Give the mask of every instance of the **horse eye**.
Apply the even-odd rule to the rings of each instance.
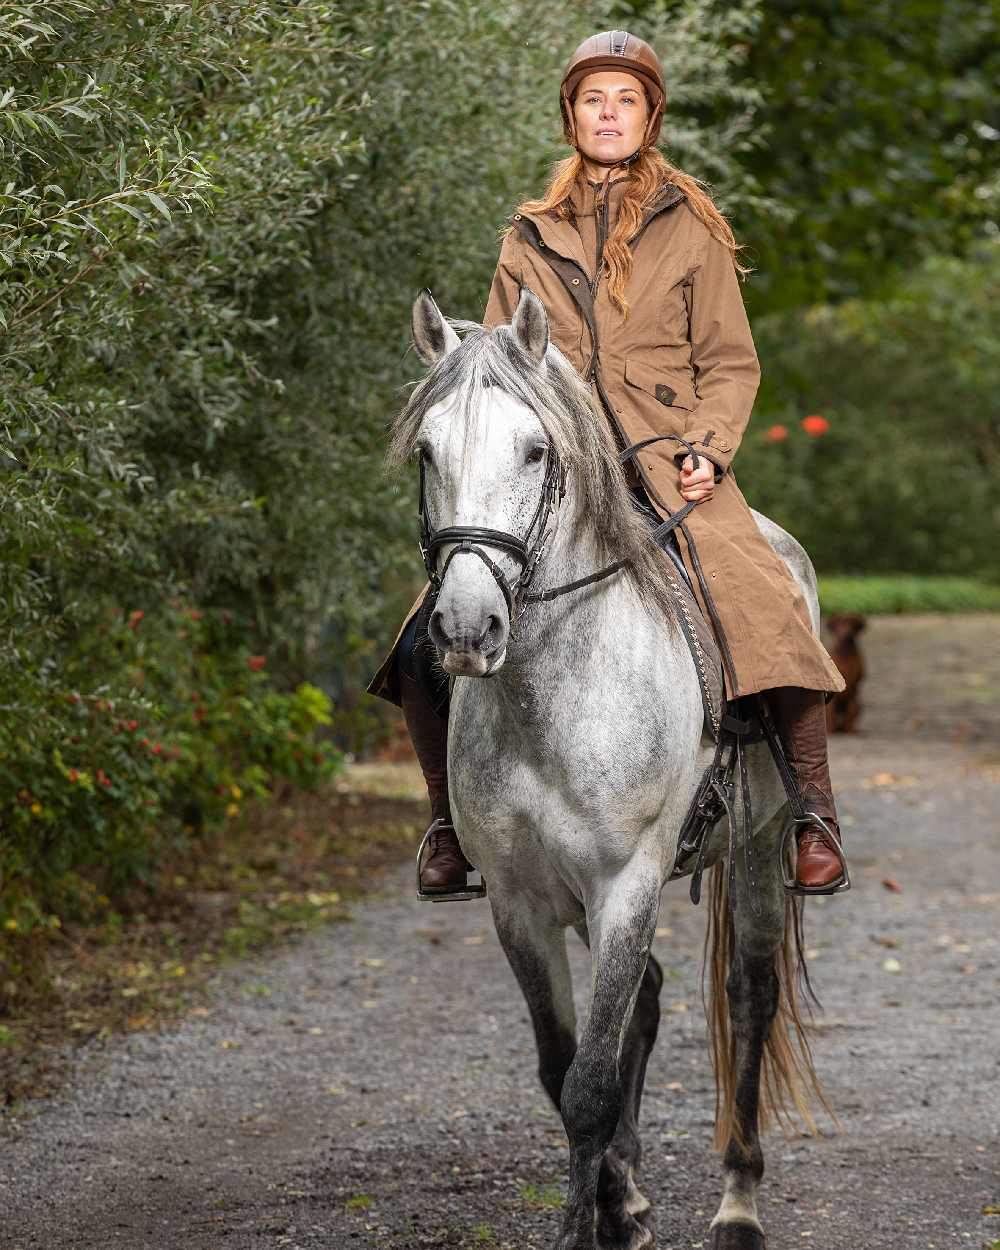
[[[547,449],[542,446],[532,448],[527,454],[526,459],[526,464],[538,464],[544,459]]]

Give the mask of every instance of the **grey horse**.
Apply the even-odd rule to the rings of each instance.
[[[658,1030],[661,969],[651,952],[661,892],[674,867],[683,817],[712,754],[694,662],[671,610],[665,558],[633,503],[606,424],[583,381],[552,342],[543,304],[525,289],[511,323],[492,330],[444,318],[428,292],[420,293],[413,310],[414,345],[431,369],[395,422],[388,458],[398,464],[419,455],[427,515],[436,533],[460,526],[480,534],[475,544],[440,542],[432,555],[442,581],[427,631],[452,682],[448,750],[451,811],[463,850],[484,875],[498,936],[529,1007],[537,1043],[541,1081],[563,1119],[570,1146],[569,1186],[558,1250],[638,1250],[656,1245],[651,1204],[636,1185],[640,1159],[638,1116],[646,1065]],[[710,1036],[717,1082],[716,1140],[724,1158],[724,1191],[709,1237],[716,1250],[762,1250],[765,1244],[755,1198],[764,1167],[759,1135],[766,1117],[795,1110],[811,1124],[807,1094],[818,1092],[796,997],[797,912],[783,889],[778,850],[787,815],[785,794],[765,743],[749,747],[760,908],[750,908],[739,854],[733,896],[721,860],[729,841],[722,826],[712,832],[708,947]],[[481,534],[524,535],[534,530],[535,587],[565,585],[622,561],[619,572],[547,601],[529,603],[523,591],[524,558]],[[589,1013],[578,1038],[565,939],[571,927],[589,947],[592,966]],[[760,529],[788,564],[818,621],[815,579],[808,557],[788,534],[760,516]],[[554,462],[560,465],[559,489],[542,509]]]

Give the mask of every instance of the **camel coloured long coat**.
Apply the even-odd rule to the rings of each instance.
[[[731,254],[698,219],[677,186],[665,184],[630,243],[635,261],[624,293],[631,312],[626,320],[610,301],[604,274],[595,279],[599,240],[612,230],[627,177],[616,180],[601,197],[597,184],[580,185],[573,196],[574,218],[514,213],[500,255],[483,322],[489,327],[510,322],[523,285],[539,296],[549,313],[551,338],[590,384],[599,408],[606,413],[620,448],[659,434],[679,434],[716,465],[715,497],[696,506],[685,521],[696,552],[679,533],[680,546],[702,609],[713,622],[722,652],[728,698],[785,685],[837,692],[844,682],[812,629],[806,604],[788,571],[758,530],[730,467],[747,426],[761,374]],[[646,448],[632,461],[648,496],[663,519],[684,505],[678,486],[678,467],[685,451],[669,440]],[[368,689],[393,698],[391,653]],[[696,560],[709,595],[702,594]]]

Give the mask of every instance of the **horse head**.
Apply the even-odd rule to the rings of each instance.
[[[534,403],[527,402],[547,371],[546,355],[550,350],[548,319],[542,302],[525,288],[512,319],[504,351],[487,356],[462,341],[425,290],[413,306],[413,337],[418,354],[433,370],[423,385],[430,388],[430,399],[412,439],[421,464],[421,508],[425,561],[438,593],[427,631],[450,675],[483,677],[497,672],[503,664],[518,599],[550,532],[558,505],[560,470],[556,450]]]

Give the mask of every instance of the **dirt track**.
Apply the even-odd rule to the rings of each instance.
[[[0,1143],[0,1250],[98,1250],[192,1250],[362,1247],[548,1247],[554,1243],[566,1156],[561,1126],[537,1087],[527,1013],[499,951],[485,904],[423,907],[410,898],[408,865],[391,878],[386,897],[358,907],[353,921],[232,972],[213,1010],[171,1031],[85,1052],[66,1095],[15,1120]],[[844,1250],[926,1250],[1000,1245],[1000,883],[997,619],[971,618],[943,634],[940,622],[876,622],[867,634],[871,674],[865,735],[834,742],[835,775],[856,884],[850,895],[810,905],[808,948],[826,1011],[814,1036],[818,1067],[844,1123],[841,1136],[769,1140],[762,1212],[773,1250],[795,1246]],[[656,950],[667,971],[661,1040],[650,1064],[644,1113],[644,1189],[655,1199],[661,1247],[699,1247],[719,1197],[718,1166],[709,1148],[712,1098],[697,988],[703,913],[691,907],[681,884],[665,895]],[[900,732],[900,709],[908,689],[922,705]],[[576,982],[585,984],[586,954],[574,943]]]

